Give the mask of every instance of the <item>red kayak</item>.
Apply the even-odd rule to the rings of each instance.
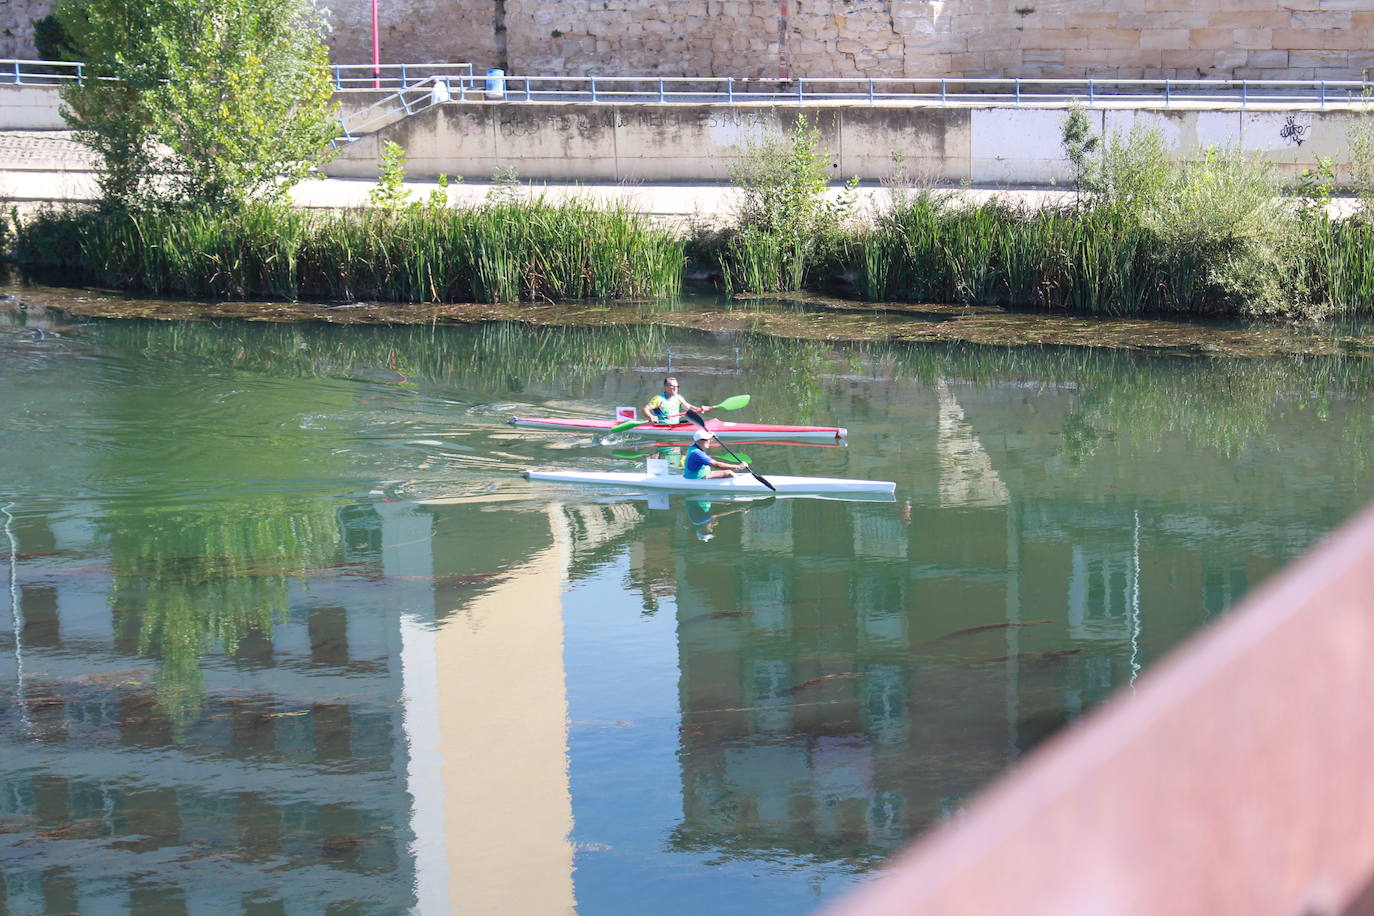
[[[706,421],[707,428],[722,440],[750,440],[767,439],[783,441],[831,441],[846,438],[847,430],[841,427],[822,427],[775,425],[725,421],[711,419]],[[516,427],[554,431],[570,431],[590,433],[605,433],[624,420],[569,419],[563,418],[528,418],[516,417],[509,422]],[[691,439],[699,427],[688,423],[675,424],[646,424],[623,431],[627,435],[674,439]]]

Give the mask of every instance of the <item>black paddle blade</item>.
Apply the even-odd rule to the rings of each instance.
[[[706,423],[703,417],[697,411],[691,410],[686,410],[683,415],[688,419],[688,421],[701,428],[706,429]]]
[[[776,492],[776,487],[763,477],[756,472],[754,472],[751,467],[749,470],[753,477],[772,491]]]

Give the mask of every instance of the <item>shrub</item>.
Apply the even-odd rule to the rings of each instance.
[[[736,214],[740,234],[725,245],[720,264],[728,287],[755,291],[800,289],[809,273],[824,264],[836,265],[843,260],[846,243],[840,228],[855,209],[857,179],[852,179],[838,199],[827,199],[829,161],[820,148],[821,131],[800,112],[788,133],[767,136],[748,145],[741,160],[730,168],[729,176],[739,192]]]
[[[1143,211],[1144,224],[1159,240],[1157,257],[1164,267],[1169,291],[1165,304],[1170,309],[1194,312],[1236,312],[1244,314],[1271,314],[1293,311],[1307,295],[1296,283],[1303,254],[1303,227],[1293,207],[1283,196],[1281,186],[1269,166],[1236,150],[1211,149],[1176,173],[1166,192]]]

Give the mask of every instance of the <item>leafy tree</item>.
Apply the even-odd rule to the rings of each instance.
[[[787,132],[767,135],[745,145],[740,158],[727,171],[738,192],[736,209],[740,230],[727,245],[722,266],[727,286],[754,291],[800,288],[807,272],[839,257],[844,243],[839,229],[856,208],[858,177],[852,178],[837,198],[828,198],[830,158],[821,147],[822,129],[800,112]]]
[[[1092,134],[1090,120],[1081,102],[1077,99],[1072,99],[1067,114],[1061,123],[1061,141],[1068,159],[1074,171],[1074,190],[1081,192],[1091,183],[1093,164],[1092,155],[1099,147],[1099,138]]]
[[[100,184],[106,203],[126,207],[172,202],[239,208],[249,200],[278,198],[328,155],[329,141],[337,134],[320,13],[310,0],[58,0],[55,12],[72,48],[86,64],[84,80],[63,90],[64,117],[100,158]]]
[[[50,14],[34,21],[33,26],[34,44],[40,60],[69,61],[74,59],[75,52],[71,49],[67,35],[55,14]]]

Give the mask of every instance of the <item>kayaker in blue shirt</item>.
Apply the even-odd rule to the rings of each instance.
[[[695,435],[693,445],[688,451],[684,464],[683,478],[690,479],[726,478],[735,476],[735,472],[745,470],[746,466],[742,464],[734,464],[711,458],[707,451],[714,440],[710,432],[698,429]]]
[[[685,412],[690,409],[702,413],[713,409],[715,405],[696,406],[687,401],[679,392],[679,385],[676,377],[666,377],[663,381],[663,392],[654,396],[644,407],[645,415],[656,424],[673,424],[682,423]]]

